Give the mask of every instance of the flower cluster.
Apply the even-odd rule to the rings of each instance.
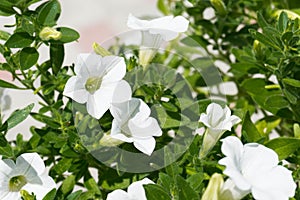
[[[96,119],[100,119],[108,109],[114,118],[111,131],[111,137],[126,142],[133,143],[136,148],[147,155],[151,155],[155,148],[155,140],[153,136],[161,136],[162,132],[156,119],[150,117],[150,109],[147,104],[140,99],[131,98],[132,94],[130,85],[123,79],[126,73],[126,66],[124,58],[105,53],[104,55],[93,54],[80,54],[75,65],[75,72],[76,76],[71,77],[67,82],[64,91],[64,95],[69,97],[81,104],[86,103],[87,112]],[[140,30],[144,33],[146,32],[152,36],[163,38],[166,42],[177,37],[179,32],[183,32],[187,30],[188,25],[188,21],[184,18],[180,16],[176,17],[169,16],[156,19],[150,21],[140,20],[129,14],[128,23],[129,28]],[[99,46],[94,50],[99,54]],[[103,49],[100,49],[100,54],[102,54]],[[150,61],[147,58],[147,63]],[[153,42],[151,38],[149,41]]]

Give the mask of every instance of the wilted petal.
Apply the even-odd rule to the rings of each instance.
[[[152,153],[154,151],[156,142],[154,138],[153,137],[149,137],[147,138],[134,138],[134,145],[137,149],[146,154],[150,156]]]
[[[108,200],[131,200],[130,196],[127,194],[128,193],[122,190],[118,189],[116,190],[115,190],[112,192],[108,194],[107,199]]]

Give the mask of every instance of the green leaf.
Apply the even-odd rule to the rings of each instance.
[[[56,174],[61,174],[68,170],[71,167],[73,159],[65,158],[65,157],[61,159],[53,168],[53,170],[54,170],[58,173]]]
[[[30,45],[34,40],[34,38],[30,36],[27,32],[17,32],[10,36],[10,38],[6,41],[5,45],[9,48],[22,48],[30,46]]]
[[[8,40],[8,39],[10,36],[11,35],[7,32],[0,30],[0,40],[4,40],[4,41]]]
[[[186,180],[192,188],[196,191],[200,189],[201,187],[201,185],[204,179],[204,174],[202,173],[198,173],[194,174],[187,178],[189,179]]]
[[[61,37],[58,41],[53,41],[53,43],[56,42],[67,43],[75,41],[80,37],[79,33],[73,29],[65,27],[61,27],[56,29],[61,32],[62,36]]]
[[[263,16],[261,12],[257,12],[257,21],[260,27],[263,28],[270,26],[266,21]]]
[[[8,125],[8,129],[10,129],[14,127],[26,119],[30,113],[34,106],[33,102],[32,104],[29,105],[23,109],[15,111],[16,112],[13,112],[7,120]]]
[[[1,0],[0,3],[0,15],[4,16],[8,16],[12,15],[16,13],[14,9],[13,8],[14,4],[11,2],[7,0]]]
[[[261,33],[253,29],[250,29],[249,31],[253,38],[254,38],[266,45],[272,47],[277,50],[282,51],[280,46],[277,45],[276,42],[269,37],[268,37]]]
[[[279,110],[279,109],[288,107],[289,105],[289,103],[284,96],[280,95],[273,95],[269,97],[268,97],[265,102],[265,105],[271,108],[275,108]]]
[[[196,191],[194,191],[186,181],[182,177],[178,175],[176,179],[177,181],[178,190],[179,194],[179,199],[194,200],[199,200],[199,197]]]
[[[242,128],[242,133],[245,138],[247,142],[255,142],[259,141],[262,137],[262,136],[259,132],[254,124],[252,123],[249,112],[247,112],[244,118]]]
[[[152,184],[146,184],[148,185],[143,185],[144,188],[146,193],[147,200],[171,200],[171,198],[169,194],[164,190],[164,188],[158,185]]]
[[[29,47],[27,47],[23,49],[22,50],[20,53],[20,65],[22,70],[26,70],[30,68],[37,63],[39,56],[39,54],[35,48]]]
[[[300,146],[300,139],[294,138],[281,137],[268,141],[265,145],[265,146],[272,149],[278,154],[279,160],[282,160],[286,158],[296,151]]]
[[[300,81],[295,79],[288,78],[284,78],[283,81],[284,83],[290,85],[291,86],[298,87],[299,89],[300,85]]]
[[[0,80],[0,87],[4,88],[17,89],[23,89],[21,88],[20,88],[12,84],[1,79]]]
[[[10,158],[13,158],[14,156],[14,152],[11,146],[12,145],[7,145],[3,147],[0,146],[0,155]]]
[[[72,191],[75,185],[75,176],[73,175],[71,175],[67,177],[63,182],[61,188],[61,190],[63,194],[67,194]]]
[[[82,192],[80,189],[79,191],[77,191],[67,196],[67,200],[79,200],[79,196],[83,193]]]
[[[50,58],[52,66],[52,70],[55,75],[58,73],[61,68],[62,65],[64,60],[64,46],[63,44],[59,44],[51,43],[50,48]]]
[[[280,32],[284,32],[286,30],[288,23],[288,17],[286,12],[281,12],[280,17],[279,15],[278,25],[277,23],[278,27],[278,28]]]
[[[60,124],[58,123],[52,118],[51,117],[36,113],[32,113],[31,116],[35,119],[48,125],[52,128],[56,129],[60,127]]]
[[[44,26],[48,26],[52,27],[52,26],[56,25],[56,21],[57,21],[60,15],[61,11],[61,7],[58,1],[57,0],[53,0],[48,2],[44,5],[43,6],[39,12],[37,19],[40,24]]]
[[[45,200],[54,200],[56,195],[56,189],[52,189],[51,191],[47,193],[47,195],[42,199]]]
[[[98,185],[97,185],[96,181],[92,178],[90,178],[90,179],[84,182],[85,187],[90,191],[94,192],[95,194],[100,195],[101,193],[101,192]]]

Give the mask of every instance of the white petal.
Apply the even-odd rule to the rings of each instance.
[[[19,192],[5,192],[3,195],[1,192],[0,196],[1,200],[21,200],[21,196]]]
[[[141,101],[140,100],[136,98],[133,98],[129,100],[121,103],[112,103],[112,105],[110,109],[110,111],[113,117],[118,121],[122,121],[126,122],[127,121],[131,118],[136,115],[136,114],[139,110],[140,105]]]
[[[139,118],[140,114],[139,112],[135,117],[128,121],[128,126],[133,137],[142,138],[152,136],[160,136],[162,135],[162,131],[156,119],[150,117],[145,120],[141,120],[141,118]]]
[[[12,170],[12,168],[14,168],[14,163],[12,163],[13,165],[9,164],[13,161],[9,159],[4,159],[6,160],[0,160],[0,182],[2,182],[4,180],[8,179],[9,175]]]
[[[76,75],[78,75],[82,77],[86,77],[85,78],[89,76],[89,73],[87,69],[86,62],[87,58],[91,55],[86,53],[85,53],[83,54],[79,54],[77,57],[77,58],[74,70]]]
[[[114,91],[113,97],[112,100],[113,103],[119,103],[127,101],[131,99],[132,95],[132,91],[130,86],[129,83],[124,80],[121,80],[117,85]]]
[[[219,124],[221,119],[224,115],[224,114],[222,107],[218,104],[214,103],[210,103],[212,104],[209,104],[206,111],[208,116],[209,116],[209,123],[211,127],[215,127]]]
[[[87,110],[90,115],[97,119],[101,118],[105,112],[109,109],[111,105],[114,92],[117,83],[112,83],[109,85],[103,86],[92,95],[89,95],[88,97],[87,106]]]
[[[132,183],[128,188],[128,191],[127,189],[129,196],[130,194],[131,199],[146,200],[147,200],[144,188],[143,189],[143,185],[152,184],[154,184],[154,182],[147,178],[144,178],[143,180]]]
[[[255,176],[256,173],[257,175],[257,170],[264,171],[268,171],[270,170],[278,164],[278,155],[272,150],[262,145],[255,143],[244,144],[244,152],[243,157],[241,160],[241,168],[246,176]]]
[[[221,197],[228,197],[225,199],[236,200],[240,200],[252,191],[248,190],[240,190],[230,178],[228,178],[225,182],[221,189]]]
[[[16,162],[16,166],[18,166],[24,164],[24,159],[27,163],[25,164],[29,164],[39,175],[43,173],[44,173],[45,169],[45,165],[41,157],[36,153],[24,153],[17,158]]]
[[[237,116],[234,115],[230,116],[230,119],[233,125],[237,124],[241,122],[241,119]]]
[[[115,118],[112,122],[111,134],[110,134],[112,138],[120,140],[126,142],[131,143],[133,142],[133,138],[128,137],[122,133],[122,131],[120,127],[122,125],[118,124],[118,123],[116,119]]]
[[[141,20],[137,18],[130,13],[128,17],[127,26],[130,28],[137,30],[148,30],[149,26],[149,21],[145,20]]]
[[[87,102],[88,97],[88,93],[85,88],[84,82],[83,84],[83,79],[79,78],[75,76],[69,78],[65,86],[63,94],[71,98],[75,101],[82,104]]]
[[[209,123],[209,118],[207,114],[203,113],[201,113],[200,118],[200,120],[199,121],[203,123],[206,127],[211,127],[211,125]]]
[[[116,56],[106,56],[102,58],[102,66],[105,67],[105,74],[103,77],[103,82],[114,82],[119,81],[125,76],[126,72],[126,65],[124,59],[124,58]]]
[[[224,155],[230,158],[238,165],[238,164],[241,159],[243,151],[243,145],[241,141],[236,137],[232,136],[229,136],[221,140],[222,142],[221,150]]]
[[[75,71],[76,75],[84,77],[89,77],[102,76],[105,70],[105,66],[102,66],[102,57],[96,54],[80,54],[78,57],[78,59],[75,67]],[[76,68],[77,66],[77,70]]]
[[[152,137],[148,137],[150,138],[134,138],[134,146],[139,150],[145,154],[150,156],[152,153],[154,151],[156,142],[154,138]]]
[[[108,200],[131,200],[130,196],[124,191],[119,189],[115,190],[112,192],[108,194],[107,199]]]
[[[292,176],[292,172],[287,169],[281,166],[277,166],[270,170],[258,172],[256,176],[255,177],[251,177],[250,176],[253,187],[252,191],[253,195],[256,199],[266,199],[266,200],[270,199],[275,200],[288,199],[289,197],[293,197],[295,193],[296,185],[294,181]]]

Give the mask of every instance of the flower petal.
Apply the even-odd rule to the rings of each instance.
[[[257,199],[275,200],[288,199],[289,197],[293,197],[295,194],[296,185],[294,181],[293,182],[292,172],[282,166],[277,166],[272,169],[267,171],[262,171],[259,173],[254,177],[250,177],[251,180],[250,180],[253,186],[252,192],[253,196]]]
[[[133,98],[129,100],[121,103],[112,103],[110,110],[111,113],[114,118],[115,119],[119,122],[126,122],[131,118],[136,115],[137,112],[139,112],[139,107],[141,102],[140,100],[136,98]]]
[[[7,159],[3,159],[5,160],[0,160],[0,182],[1,182],[9,178],[9,175],[12,170],[15,166],[15,164],[11,161],[13,160]]]
[[[113,97],[112,100],[113,103],[119,103],[127,101],[131,99],[132,95],[132,91],[130,86],[128,82],[124,80],[121,80],[117,85],[114,91]]]
[[[119,189],[115,190],[112,192],[108,194],[107,199],[108,200],[131,200],[130,196],[124,191]]]
[[[124,134],[123,134],[119,124],[118,123],[116,119],[115,118],[112,122],[111,134],[110,134],[112,138],[120,140],[126,142],[130,143],[133,142],[133,138],[129,137],[128,137]]]
[[[146,200],[147,200],[144,188],[143,189],[143,185],[152,184],[154,184],[154,182],[147,178],[144,178],[144,179],[133,183],[129,186],[127,190],[129,195],[131,199]]]
[[[111,83],[108,85],[103,86],[92,95],[89,95],[88,97],[87,106],[87,110],[90,115],[99,120],[110,107],[112,102],[113,97],[115,88],[116,88],[117,83]]]
[[[82,104],[87,102],[88,97],[88,93],[85,88],[83,81],[84,80],[75,76],[74,76],[70,78],[69,78],[65,86],[63,94],[71,98],[75,101]]]
[[[94,77],[101,76],[104,74],[105,70],[105,65],[102,65],[102,59],[103,59],[100,55],[94,54],[80,54],[78,57],[77,62],[75,66],[75,72],[77,76],[80,76],[85,78],[90,77]]]
[[[262,145],[255,143],[244,144],[244,153],[243,157],[240,161],[241,165],[241,169],[242,169],[245,175],[250,177],[252,176],[256,176],[258,168],[261,171],[268,171],[270,170],[277,165],[279,161],[278,159],[278,155],[272,150]]]
[[[21,155],[16,159],[16,165],[19,169],[21,165],[23,167],[24,167],[25,172],[28,167],[32,167],[37,173],[39,175],[43,173],[44,173],[45,169],[45,165],[43,161],[40,156],[36,153],[25,153]]]
[[[125,76],[126,72],[126,65],[124,59],[124,58],[116,56],[106,56],[102,58],[102,65],[105,69],[105,74],[103,77],[103,82],[115,82],[120,80]]]
[[[220,121],[224,115],[224,113],[223,109],[220,105],[215,103],[212,103],[208,105],[206,112],[209,118],[209,123],[211,127],[217,127],[220,122]]]
[[[140,120],[139,115],[140,117],[139,112],[137,115],[128,122],[128,126],[131,132],[133,137],[141,138],[145,137],[154,136],[160,136],[162,135],[162,131],[156,119],[150,117],[145,120]]]
[[[133,137],[134,141],[133,143],[136,148],[147,155],[151,155],[155,148],[156,142],[154,138],[153,137],[150,137],[146,138],[134,138]]]
[[[139,30],[147,30],[149,27],[149,21],[145,20],[142,20],[137,18],[130,13],[128,17],[127,26],[132,29]]]

